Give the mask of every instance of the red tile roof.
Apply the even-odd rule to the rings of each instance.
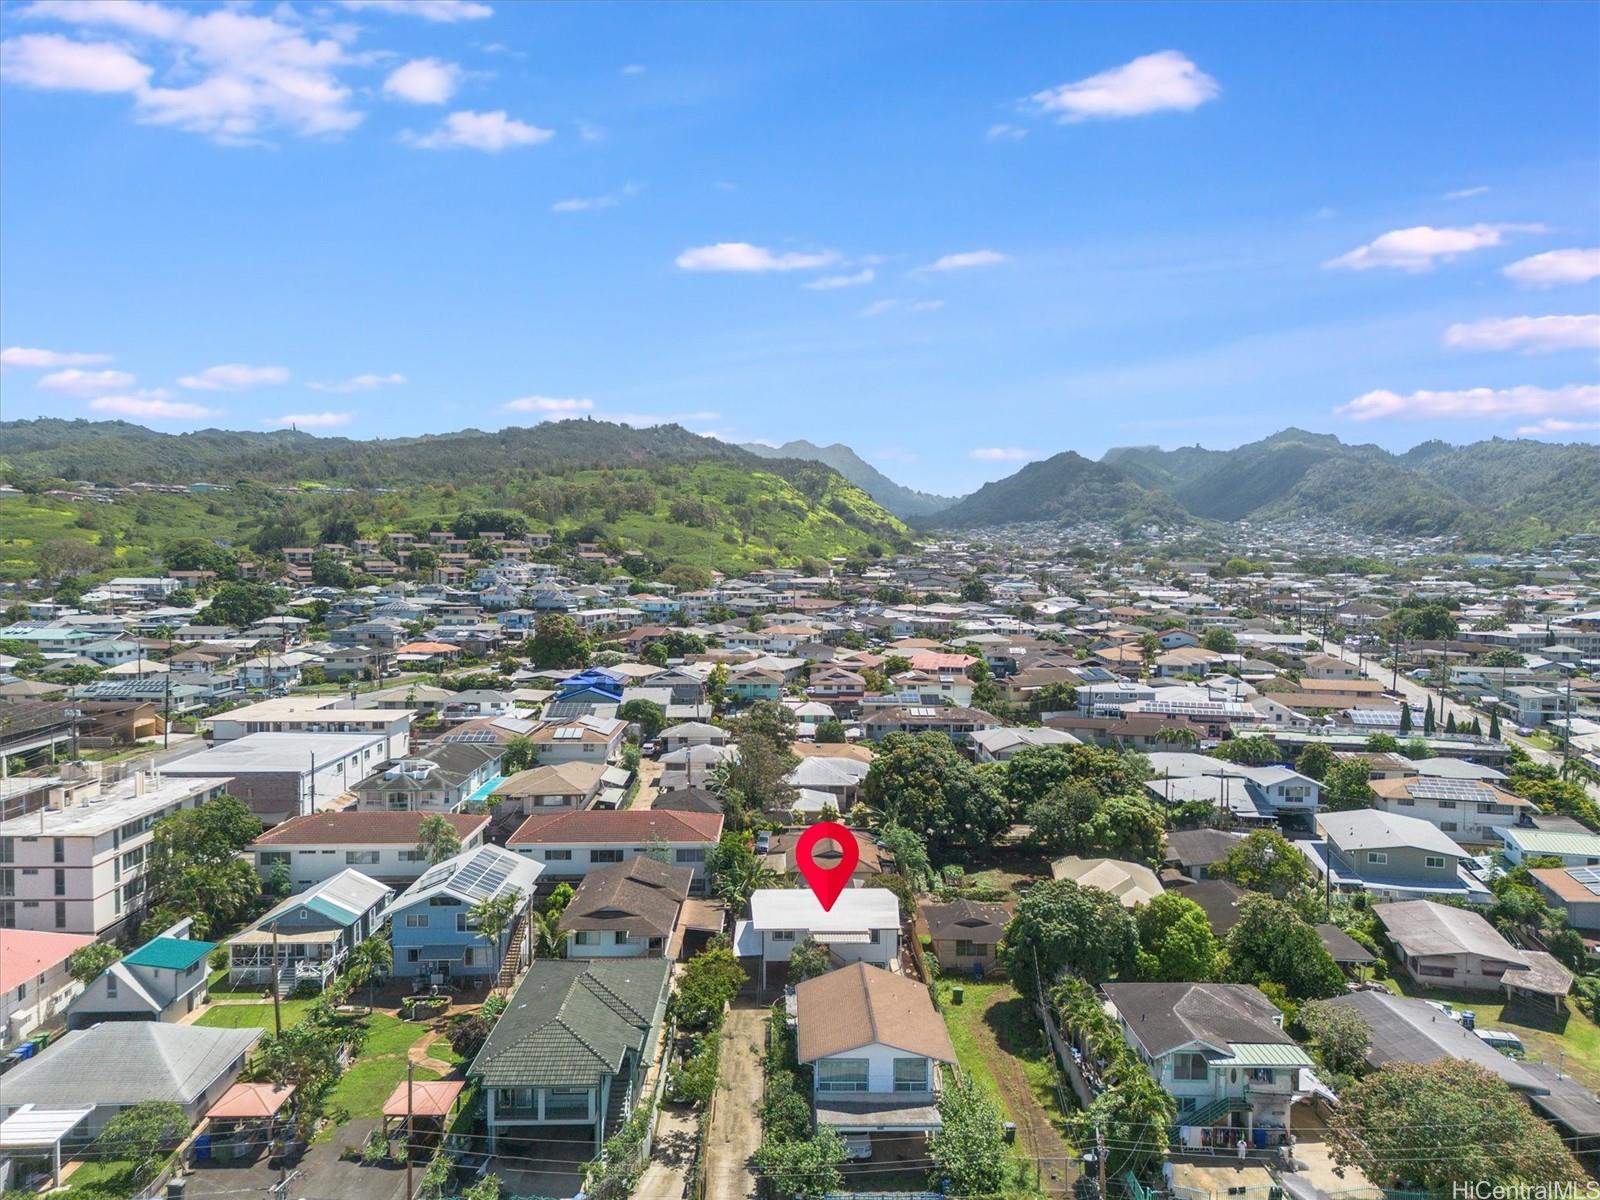
[[[254,845],[333,845],[416,844],[420,824],[429,814],[416,812],[356,811],[345,810],[296,816],[276,826],[256,839]],[[442,814],[463,840],[484,828],[490,820],[486,815]]]
[[[640,809],[623,810],[591,810],[530,815],[508,840],[508,845],[539,843],[639,843],[652,840],[672,842],[715,842],[720,838],[724,819],[721,814]]]

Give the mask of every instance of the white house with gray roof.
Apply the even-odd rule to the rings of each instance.
[[[1326,877],[1330,887],[1345,891],[1365,891],[1376,899],[1396,901],[1453,896],[1475,904],[1491,902],[1493,894],[1470,868],[1471,858],[1461,846],[1434,825],[1421,819],[1370,809],[1322,814],[1318,822],[1323,837],[1291,843],[1307,857],[1318,877]]]

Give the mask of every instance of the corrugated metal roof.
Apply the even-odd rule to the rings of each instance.
[[[165,969],[180,970],[185,969],[205,957],[217,944],[182,938],[159,937],[153,939],[126,956],[123,960],[126,965]]]
[[[1312,1061],[1298,1045],[1290,1044],[1255,1043],[1232,1043],[1232,1053],[1228,1058],[1210,1060],[1210,1066],[1263,1067],[1284,1066],[1312,1066]]]

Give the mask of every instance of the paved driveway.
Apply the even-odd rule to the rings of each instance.
[[[346,1200],[403,1200],[406,1173],[400,1164],[366,1166],[340,1157],[345,1146],[360,1147],[378,1123],[378,1119],[354,1120],[340,1127],[328,1141],[312,1144],[292,1170],[283,1200],[297,1200],[301,1197]],[[280,1173],[262,1161],[248,1167],[202,1164],[188,1179],[185,1196],[197,1199],[268,1195],[268,1189],[279,1183]],[[413,1174],[420,1176],[420,1165]]]
[[[750,1160],[761,1141],[760,1109],[763,1091],[762,1061],[768,1009],[742,998],[726,1017],[719,1059],[719,1076],[713,1116],[706,1143],[707,1178],[706,1200],[748,1200],[755,1195],[755,1176]]]

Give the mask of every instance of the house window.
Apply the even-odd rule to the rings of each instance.
[[[53,894],[57,896],[62,896],[66,894],[66,875],[64,870],[60,869],[55,869],[53,873],[54,877],[53,882]]]
[[[360,851],[346,851],[345,857],[347,865],[377,865],[380,860],[380,852],[376,850],[364,850]]]
[[[706,852],[704,848],[684,849],[675,850],[675,861],[679,864],[700,864],[705,862]]]
[[[15,861],[15,839],[11,837],[0,837],[0,863],[11,863]]]
[[[0,871],[0,896],[15,896],[15,870],[7,868]]]
[[[429,923],[428,913],[419,913],[417,914],[406,914],[404,918],[404,926],[407,928],[426,928]]]
[[[590,1116],[590,1090],[583,1088],[548,1088],[543,1090],[544,1119],[548,1121],[555,1120],[587,1120]]]
[[[960,957],[978,957],[984,955],[986,949],[978,944],[968,940],[957,940],[955,944],[955,956]]]
[[[816,1062],[816,1092],[864,1092],[868,1090],[868,1059],[859,1059],[822,1058]]]
[[[1207,1061],[1204,1055],[1196,1053],[1181,1053],[1174,1056],[1173,1064],[1174,1078],[1180,1081],[1205,1081],[1209,1074]]]
[[[911,1058],[895,1058],[893,1064],[893,1087],[896,1092],[925,1092],[929,1090],[928,1059],[919,1057]]]
[[[544,850],[544,860],[547,862],[562,862],[571,861],[573,852],[569,849],[563,850],[552,850]]]
[[[58,863],[64,863],[66,859],[65,848],[65,839],[61,837],[57,837],[53,839],[53,862]]]
[[[594,931],[575,931],[573,935],[573,944],[581,946],[597,945],[599,942],[599,934]]]
[[[795,931],[791,930],[774,930],[769,933],[770,939],[775,942],[791,942],[795,940]]]
[[[619,849],[598,849],[590,851],[590,863],[619,863],[623,861],[623,851]]]
[[[118,980],[116,975],[108,972],[106,975],[106,995],[108,999],[118,999]]]
[[[1369,864],[1378,865],[1386,865],[1388,860],[1386,852],[1380,852],[1372,851],[1367,853],[1367,860]]]
[[[1434,856],[1430,855],[1425,857],[1425,867],[1432,869],[1443,869],[1446,865],[1446,859],[1442,856]]]
[[[55,928],[62,929],[66,928],[67,922],[67,907],[65,901],[55,901],[54,910]]]

